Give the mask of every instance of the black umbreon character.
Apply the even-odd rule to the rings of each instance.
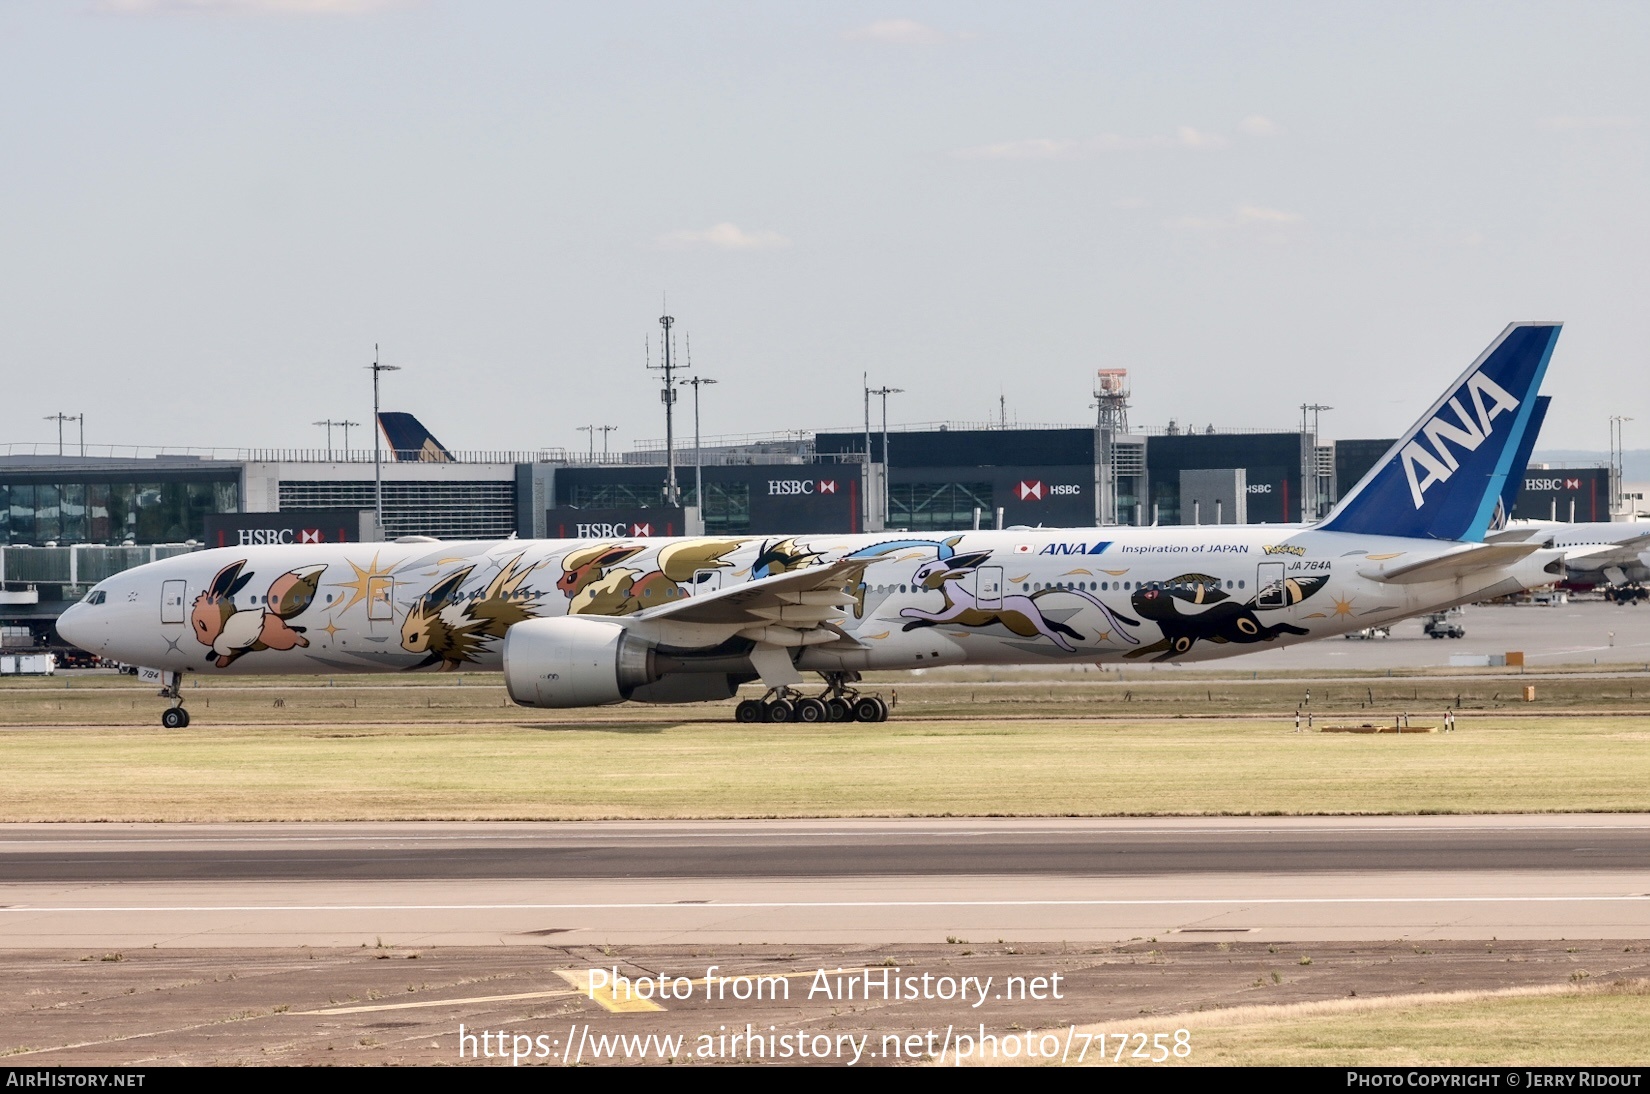
[[[1256,613],[1260,610],[1290,607],[1310,597],[1327,583],[1328,575],[1284,579],[1270,583],[1247,602],[1236,602],[1221,586],[1220,580],[1207,574],[1187,573],[1163,582],[1142,582],[1130,598],[1134,610],[1143,618],[1157,624],[1164,637],[1157,642],[1126,653],[1131,659],[1156,653],[1155,662],[1186,654],[1198,640],[1246,644],[1273,640],[1280,634],[1306,635],[1309,631],[1286,623],[1264,624]],[[1182,613],[1182,604],[1202,608],[1196,611]]]

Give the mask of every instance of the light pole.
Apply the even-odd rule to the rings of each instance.
[[[1612,520],[1615,513],[1622,509],[1622,484],[1624,456],[1623,423],[1634,420],[1631,416],[1615,415],[1609,417],[1610,428],[1611,495]]]
[[[865,506],[866,522],[865,530],[869,531],[870,518],[872,513],[869,477],[871,473],[872,462],[871,432],[869,403],[871,390],[868,384],[868,372],[862,372],[862,383],[864,394],[864,437],[866,488]]]
[[[588,462],[594,463],[594,438],[596,427],[595,425],[585,425],[576,427],[576,431],[586,432],[589,436],[588,455]]]
[[[346,459],[348,452],[348,430],[350,426],[360,424],[345,420],[340,421],[329,419],[311,423],[316,426],[325,426],[327,433],[327,459],[329,463],[333,458],[332,431],[333,427],[342,427],[344,431],[344,448]]]
[[[903,393],[903,389],[899,389],[886,386],[878,389],[867,389],[867,419],[869,395],[880,395],[882,403],[882,450],[884,470],[882,480],[882,499],[884,507],[884,521],[886,526],[890,513],[890,497],[889,470],[891,465],[888,442],[887,405],[887,397],[891,394]]]
[[[64,455],[63,424],[68,421],[76,421],[80,423],[80,454],[84,457],[84,428],[83,423],[84,415],[68,415],[62,412],[56,414],[45,416],[43,420],[57,421],[59,456]]]
[[[380,416],[380,374],[389,371],[398,371],[401,367],[381,364],[379,360],[379,347],[375,342],[375,353],[374,362],[368,367],[373,373],[374,432],[375,508],[375,515],[378,535],[384,536],[381,445],[382,426]]]
[[[700,387],[704,385],[714,385],[718,381],[700,376],[678,382],[685,386],[691,385],[693,389],[694,405],[695,495],[696,506],[700,512],[700,519],[703,520],[704,508],[704,499],[702,479],[702,453],[700,441],[700,412],[699,403]]]
[[[604,462],[607,461],[609,454],[609,441],[608,436],[611,432],[616,431],[619,427],[612,425],[604,425],[599,427],[603,434],[603,448]]]

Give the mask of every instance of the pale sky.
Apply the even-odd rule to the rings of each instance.
[[[584,447],[578,424],[616,424],[615,446],[664,435],[657,381],[642,368],[664,293],[703,375],[708,434],[852,425],[861,418],[860,374],[906,390],[889,403],[893,422],[995,418],[1000,392],[1019,421],[1088,423],[1093,369],[1130,369],[1136,423],[1290,427],[1302,402],[1326,403],[1325,437],[1394,436],[1512,319],[1566,320],[1545,390],[1556,397],[1540,447],[1604,449],[1609,414],[1628,414],[1627,448],[1650,442],[1650,5],[1639,3],[573,3],[410,0],[5,0],[0,13],[0,442],[55,441],[49,413],[86,413],[88,443],[319,447],[318,418],[369,419],[372,344],[391,365],[384,408],[416,412],[451,449]]]

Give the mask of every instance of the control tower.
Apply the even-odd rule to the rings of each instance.
[[[1097,410],[1095,509],[1097,525],[1114,525],[1118,523],[1116,481],[1113,446],[1115,439],[1128,433],[1128,401],[1130,393],[1127,369],[1098,369],[1096,379],[1094,406]]]

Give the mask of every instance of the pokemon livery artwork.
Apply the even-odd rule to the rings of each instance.
[[[1563,572],[1564,549],[1485,536],[1526,430],[1559,327],[1535,322],[1509,326],[1323,520],[1313,525],[1147,527],[581,541],[431,541],[220,548],[161,560],[103,580],[58,619],[61,635],[91,653],[151,668],[175,702],[164,724],[186,724],[178,686],[184,673],[322,673],[501,670],[511,699],[525,707],[572,708],[628,701],[663,703],[731,699],[742,685],[759,681],[764,693],[737,704],[734,717],[747,721],[881,720],[887,706],[855,688],[865,672],[965,665],[1175,662],[1210,659],[1332,636],[1552,583]],[[818,674],[823,690],[803,693],[804,674]]]
[[[288,650],[309,645],[301,627],[292,627],[285,621],[303,613],[313,601],[324,566],[301,567],[278,576],[263,595],[250,596],[247,608],[237,607],[235,597],[256,575],[242,572],[245,559],[226,566],[215,575],[209,587],[197,596],[191,612],[191,623],[197,640],[211,651],[206,657],[219,668],[226,668],[245,654],[266,650]]]

